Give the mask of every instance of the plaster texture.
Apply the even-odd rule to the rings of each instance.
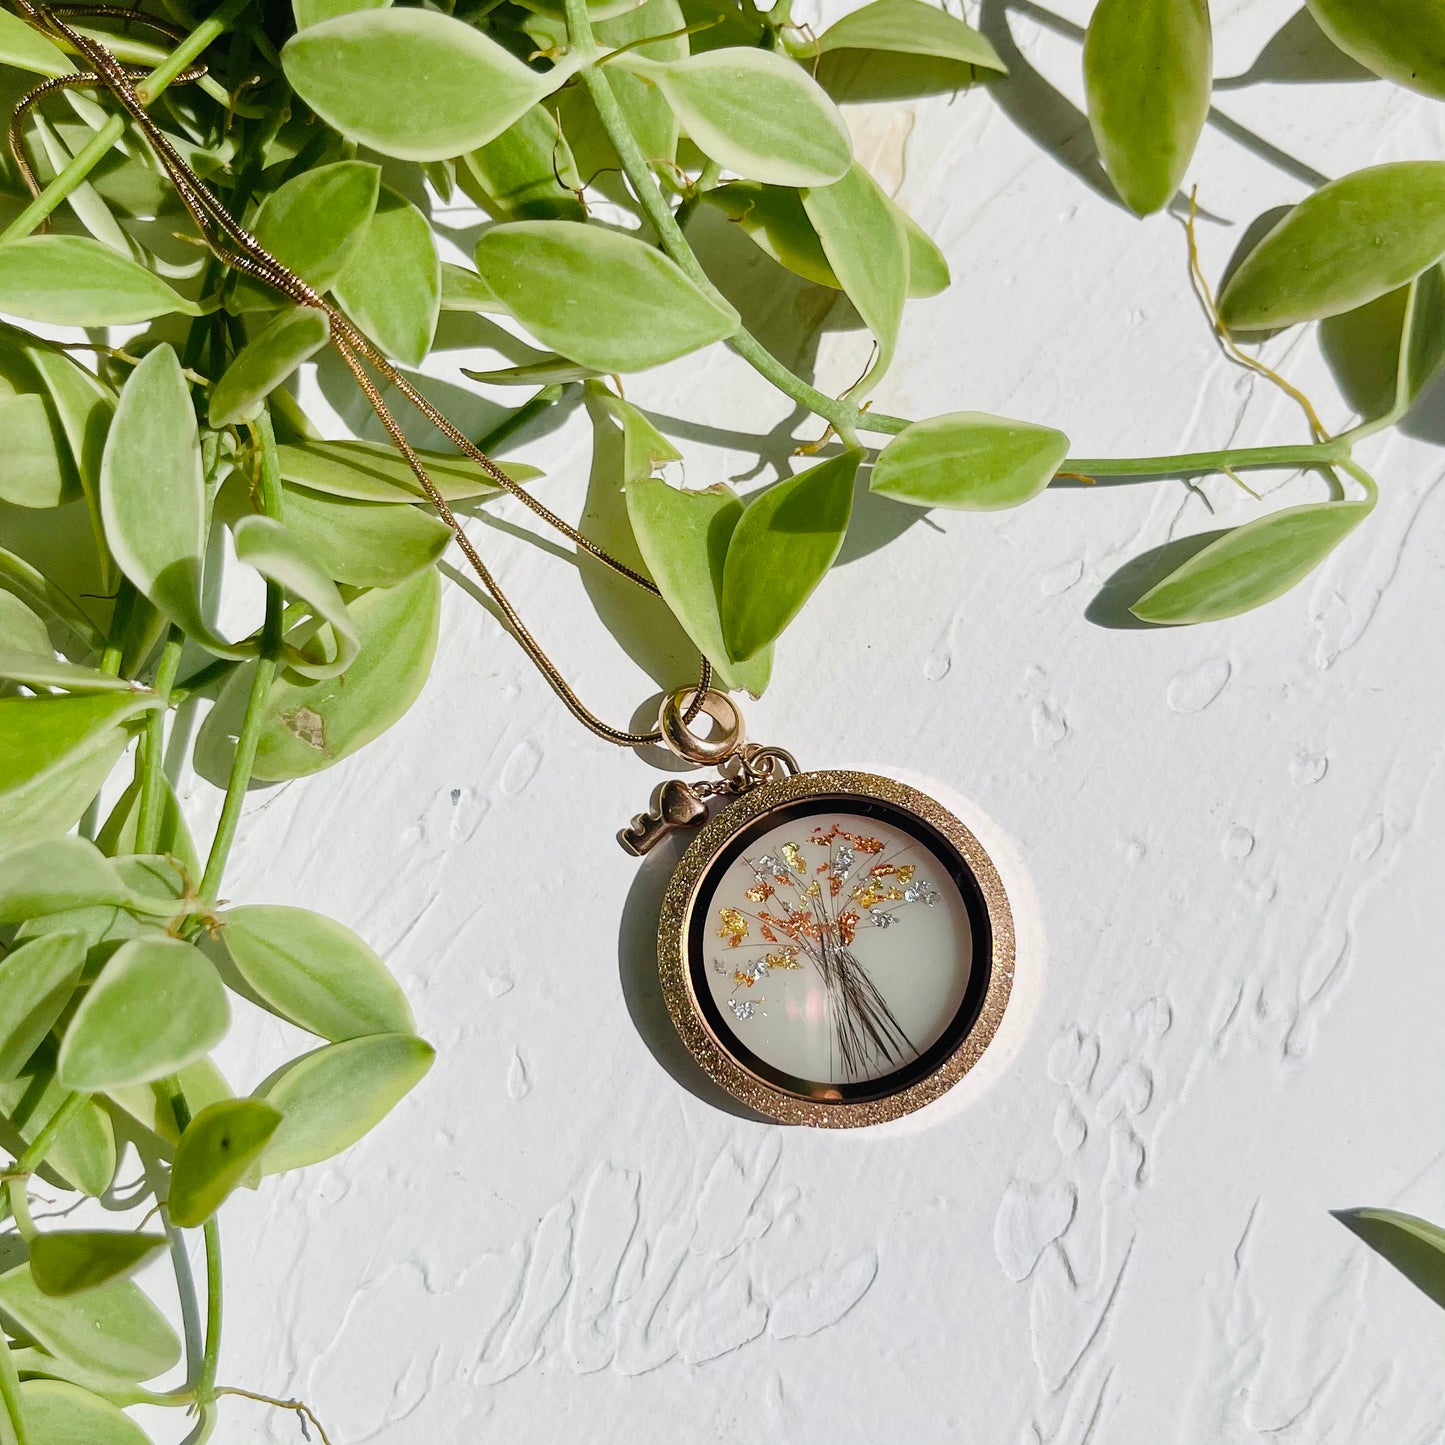
[[[229,897],[321,908],[358,930],[393,963],[438,1054],[433,1073],[374,1134],[344,1156],[228,1204],[227,1379],[311,1402],[346,1445],[636,1445],[683,1440],[818,1445],[1129,1445],[1429,1445],[1445,1431],[1445,1315],[1331,1218],[1331,1208],[1382,1204],[1445,1220],[1445,970],[1445,782],[1445,394],[1437,388],[1403,427],[1366,448],[1382,486],[1379,510],[1307,583],[1265,610],[1219,625],[1157,632],[1120,627],[1109,579],[1149,548],[1259,514],[1261,505],[1226,478],[1060,487],[1012,513],[928,515],[861,495],[844,559],[779,648],[774,686],[747,710],[751,735],[792,748],[805,765],[900,771],[967,800],[991,829],[1026,930],[1018,998],[986,1063],[957,1096],[899,1125],[838,1135],[760,1125],[719,1108],[685,1069],[652,985],[652,921],[670,859],[631,860],[612,841],[658,775],[579,729],[466,584],[448,587],[436,670],[417,707],[385,738],[321,777],[254,793],[226,886]],[[1089,457],[1307,439],[1292,403],[1221,356],[1190,290],[1178,217],[1133,218],[1108,196],[1080,110],[1079,0],[1052,13],[985,0],[981,21],[1015,70],[1006,87],[850,111],[860,154],[949,255],[951,290],[909,306],[900,352],[876,404],[912,416],[970,408],[1054,423]],[[1440,155],[1445,108],[1353,77],[1285,2],[1226,0],[1215,8],[1217,96],[1195,163],[1204,269],[1216,279],[1253,218],[1331,176],[1380,160]],[[518,541],[529,515],[502,504],[471,533],[583,697],[619,722],[689,676],[686,646],[662,620],[553,547]],[[728,351],[629,378],[627,391],[683,448],[687,484],[763,485],[815,431]],[[791,281],[720,222],[701,241],[768,341],[841,392],[865,364],[868,342],[829,295]],[[578,411],[516,452],[547,467],[546,500],[604,537],[619,517],[613,471],[589,477],[591,431]],[[459,366],[494,364],[505,337],[453,321],[427,370],[469,426],[496,414],[494,401],[462,396]],[[1311,393],[1334,428],[1351,420],[1311,331],[1271,339],[1263,354]],[[259,1013],[238,1028],[221,1061],[236,1087],[249,1087],[302,1041]],[[338,369],[324,365],[302,388],[336,427],[373,433]],[[296,1421],[232,1401],[220,1439],[291,1441]],[[1254,475],[1269,507],[1325,495],[1319,478]],[[183,778],[184,802],[200,828],[216,816],[216,791]],[[465,251],[482,218],[458,212],[455,239]]]

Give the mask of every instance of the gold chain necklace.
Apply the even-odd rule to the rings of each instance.
[[[81,55],[92,68],[45,81],[18,102],[10,128],[10,146],[27,187],[40,193],[23,148],[24,119],[38,102],[61,89],[92,86],[111,93],[144,136],[212,253],[224,264],[327,316],[331,343],[522,647],[575,718],[597,735],[622,747],[661,743],[686,762],[719,771],[714,781],[667,780],[656,789],[651,807],[618,835],[625,849],[642,856],[677,831],[692,835],[663,896],[658,933],[660,983],[677,1030],[705,1072],[741,1102],[772,1119],[823,1126],[869,1125],[913,1111],[952,1087],[975,1063],[999,1025],[1012,985],[1015,935],[1007,897],[994,864],[972,832],[935,798],[894,779],[849,771],[802,772],[786,750],[747,742],[737,703],[711,687],[712,667],[702,656],[698,681],[663,698],[656,730],[633,732],[609,726],[583,704],[527,627],[479,555],[380,393],[375,377],[396,388],[423,417],[494,481],[581,549],[638,587],[659,596],[652,580],[611,555],[533,497],[417,390],[343,311],[264,248],[223,206],[151,118],[133,83],[144,76],[66,20],[78,16],[125,19],[178,42],[186,37],[164,21],[113,5],[43,7],[15,0],[25,20]],[[179,73],[177,82],[194,82],[207,73],[200,62]],[[706,736],[691,726],[701,715],[715,725]]]

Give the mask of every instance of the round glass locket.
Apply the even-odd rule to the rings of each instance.
[[[704,1071],[739,1101],[782,1122],[850,1128],[900,1117],[939,1097],[973,1066],[996,1031],[1009,995],[1014,965],[1014,930],[1008,902],[996,869],[975,836],[939,802],[905,784],[863,772],[805,772],[753,787],[727,805],[700,830],[677,867],[663,901],[659,930],[659,973],[673,1023]]]

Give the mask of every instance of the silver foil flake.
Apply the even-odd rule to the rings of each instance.
[[[889,928],[896,920],[894,913],[875,908],[868,911],[866,915],[871,925],[880,928]]]
[[[937,902],[941,895],[924,880],[920,879],[904,892],[904,901],[909,903],[918,902],[931,906]]]
[[[831,864],[831,872],[833,876],[841,881],[846,880],[850,873],[855,860],[855,855],[852,848],[846,845],[839,848],[836,855]]]
[[[726,1002],[736,1018],[740,1022],[745,1022],[752,1018],[757,1011],[759,1001],[751,1000],[738,1000],[729,998]]]

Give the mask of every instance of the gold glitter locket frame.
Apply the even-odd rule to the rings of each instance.
[[[860,1127],[899,1118],[942,1096],[975,1065],[998,1029],[1012,988],[1016,941],[1011,910],[998,870],[974,834],[943,805],[917,789],[885,777],[850,771],[815,771],[796,774],[748,788],[703,825],[678,864],[664,896],[659,923],[659,969],[662,989],[674,1026],[706,1074],[742,1104],[781,1122],[823,1127]],[[749,840],[759,838],[781,823],[831,811],[875,817],[914,837],[946,867],[962,898],[972,932],[972,961],[962,1003],[937,1040],[905,1066],[870,1081],[825,1085],[789,1077],[752,1055],[724,1022],[706,985],[707,903]]]

